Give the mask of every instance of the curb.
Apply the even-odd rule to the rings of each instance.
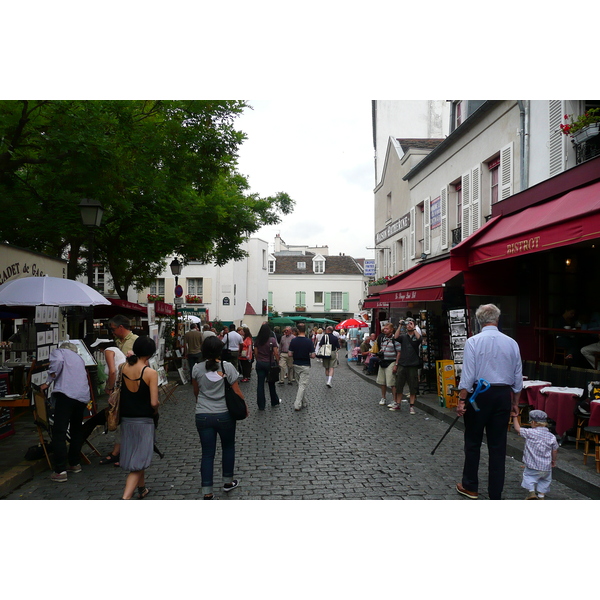
[[[580,450],[562,448],[559,452],[559,464],[553,470],[553,478],[558,481],[593,499],[600,499],[600,474],[596,473],[594,468],[587,470],[583,465],[583,457]],[[427,394],[418,396],[415,401],[415,406],[424,412],[450,425],[454,420],[456,416],[452,409],[440,407],[437,395]],[[508,434],[507,445],[507,456],[522,461],[524,444],[524,440],[513,432]],[[349,369],[364,380],[379,388],[373,376],[369,376],[363,373],[356,363],[347,362]],[[454,427],[460,431],[464,431],[464,422],[460,419]]]

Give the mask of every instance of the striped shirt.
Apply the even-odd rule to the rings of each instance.
[[[493,385],[509,385],[514,393],[520,392],[523,386],[521,357],[518,345],[515,340],[500,332],[496,326],[489,325],[484,327],[480,333],[468,339],[465,344],[462,371],[460,381],[460,388],[471,392],[479,379],[484,379]]]
[[[545,427],[531,428],[521,428],[519,434],[526,440],[523,456],[523,461],[526,467],[539,471],[551,471],[552,451],[558,449],[558,443],[555,436]]]

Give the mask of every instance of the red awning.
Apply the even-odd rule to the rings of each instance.
[[[172,304],[165,303],[160,301],[155,303],[155,311],[157,315],[165,315],[169,316],[175,314]]]
[[[442,299],[444,287],[447,282],[461,273],[461,270],[451,270],[450,259],[446,258],[440,261],[422,264],[407,271],[407,275],[380,292],[380,302],[388,302],[414,302],[437,301]]]
[[[147,308],[139,304],[120,299],[108,298],[112,305],[102,305],[94,307],[94,317],[99,319],[110,318],[118,314],[123,314],[126,316],[136,317],[135,316],[147,315]]]
[[[451,250],[452,267],[464,270],[476,265],[570,245],[600,237],[600,181],[593,184],[574,190],[556,199],[530,207],[506,217],[498,217],[487,223],[484,227]]]

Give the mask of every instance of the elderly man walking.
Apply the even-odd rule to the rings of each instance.
[[[280,368],[279,383],[282,386],[285,382],[286,377],[288,379],[287,383],[291,385],[295,379],[294,364],[293,359],[289,352],[291,342],[296,336],[293,335],[291,327],[286,326],[280,340],[280,355],[279,364]]]
[[[490,499],[501,499],[505,476],[505,460],[509,417],[518,415],[518,401],[523,385],[521,355],[516,341],[499,331],[498,325],[501,312],[494,304],[480,305],[475,313],[482,332],[466,340],[464,350],[463,365],[459,388],[459,401],[456,411],[459,416],[464,416],[464,449],[465,457],[462,480],[456,487],[458,493],[470,499],[478,499],[478,471],[484,431],[486,435],[489,455],[488,493]],[[477,396],[478,411],[466,400],[474,391],[480,378],[491,384],[487,390]]]

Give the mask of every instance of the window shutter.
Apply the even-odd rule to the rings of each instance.
[[[471,233],[477,231],[481,225],[481,166],[478,165],[472,169],[471,174]]]
[[[295,302],[295,306],[301,306],[301,292],[298,292],[298,290],[295,294],[296,297]]]
[[[441,249],[445,251],[448,247],[448,190],[447,185],[441,189],[440,194],[441,230]]]
[[[268,304],[271,308],[273,305],[273,292],[268,292]]]
[[[343,292],[342,297],[342,304],[343,304],[342,308],[344,312],[348,312],[349,310],[349,292]]]
[[[562,100],[551,100],[549,103],[549,175],[552,176],[562,172],[564,169],[565,143],[566,137],[560,129],[563,119],[565,108]]]
[[[430,209],[431,201],[430,196],[424,200],[424,225],[423,229],[424,245],[424,254],[431,254],[431,232]]]
[[[392,242],[391,252],[392,254],[391,260],[392,262],[392,274],[396,274],[397,272],[396,268],[397,262],[397,255],[396,242]]]
[[[411,259],[414,259],[416,255],[416,210],[414,206],[410,210],[410,255]]]
[[[407,239],[405,235],[402,239],[402,271],[405,271],[407,267],[407,252],[408,250]]]
[[[500,200],[504,200],[513,194],[513,144],[512,142],[500,150]]]
[[[331,292],[325,292],[325,296],[324,307],[325,312],[329,312],[331,309]]]
[[[306,292],[300,292],[300,299],[301,303],[300,306],[305,307],[306,305]]]
[[[471,209],[470,205],[471,197],[471,173],[469,172],[462,176],[461,180],[462,188],[462,209],[463,213],[462,218],[462,228],[461,239],[467,238],[471,232]]]

